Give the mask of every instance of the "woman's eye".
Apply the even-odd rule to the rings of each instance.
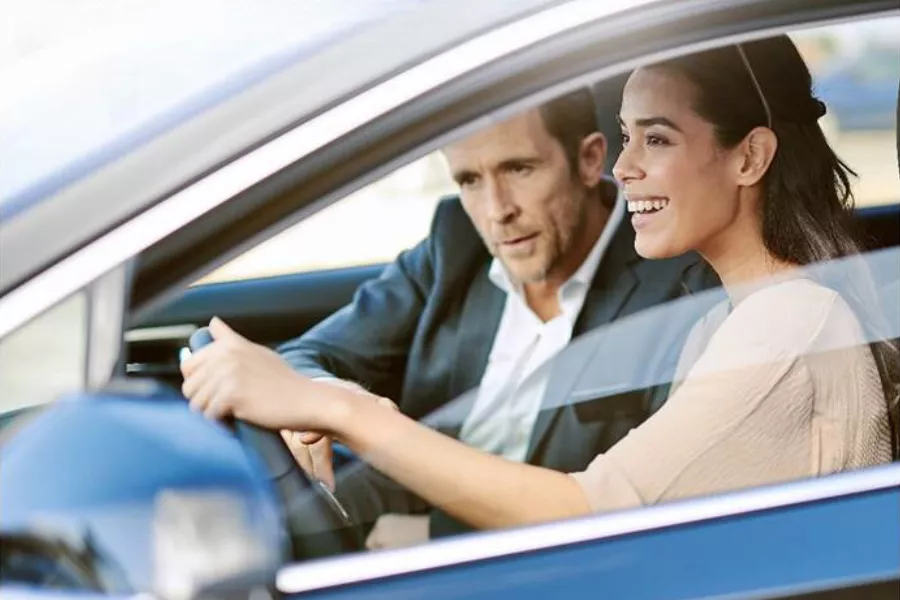
[[[668,145],[668,140],[660,136],[654,135],[648,135],[646,138],[646,142],[648,146],[661,146]]]
[[[621,139],[623,146],[628,144],[630,140],[630,136],[623,132],[619,135],[621,135]]]

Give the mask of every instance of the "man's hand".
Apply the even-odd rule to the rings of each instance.
[[[326,484],[331,491],[335,491],[335,479],[332,460],[333,454],[331,437],[308,432],[297,432],[282,430],[281,435],[296,461],[308,475]],[[311,444],[308,440],[312,440]]]
[[[427,542],[429,538],[429,517],[425,515],[386,514],[380,516],[365,542],[366,548],[370,550],[407,547]]]
[[[333,466],[333,440],[330,436],[315,432],[295,432],[282,429],[281,434],[295,459],[307,474],[324,483],[334,492],[336,484]],[[362,387],[355,383],[336,378],[319,378],[315,381],[327,382],[334,385],[368,394]],[[395,403],[386,398],[376,397],[376,402],[381,405],[399,410]]]

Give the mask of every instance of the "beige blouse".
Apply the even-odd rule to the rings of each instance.
[[[585,471],[571,475],[580,483],[594,511],[611,510],[837,472],[891,461],[890,431],[884,396],[875,362],[853,312],[837,293],[808,279],[794,279],[755,291],[738,304],[711,336],[684,379],[661,409],[605,453],[594,459]]]

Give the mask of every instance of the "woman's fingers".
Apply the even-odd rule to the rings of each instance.
[[[380,406],[393,409],[394,410],[399,411],[399,408],[396,403],[385,397],[378,396],[376,399],[376,403]]]

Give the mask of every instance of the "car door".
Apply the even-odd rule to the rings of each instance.
[[[417,548],[415,557],[409,551],[386,551],[375,557],[353,557],[327,564],[287,567],[279,575],[279,588],[300,598],[309,590],[316,597],[333,599],[366,597],[467,598],[586,598],[599,597],[681,600],[707,598],[894,599],[900,589],[897,504],[900,500],[900,475],[895,467],[839,476],[830,481],[806,482],[741,494],[617,514],[612,516],[485,535]]]

